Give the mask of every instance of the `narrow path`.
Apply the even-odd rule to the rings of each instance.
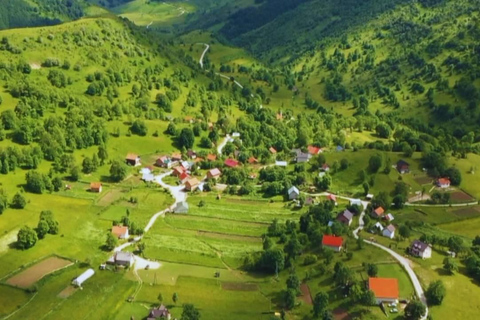
[[[227,134],[222,141],[218,146],[217,148],[217,152],[220,156],[222,153],[223,149],[228,142],[231,138],[231,136]]]
[[[148,30],[149,28],[153,23],[153,21],[151,21],[146,27]]]
[[[210,45],[205,43],[200,43],[203,44],[205,46],[205,50],[203,51],[201,56],[199,60],[199,63],[202,69],[203,69],[203,60],[205,55],[209,49],[210,47]]]

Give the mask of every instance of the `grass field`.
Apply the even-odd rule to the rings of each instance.
[[[4,285],[0,285],[0,297],[2,297],[0,300],[0,317],[6,316],[22,306],[31,298],[31,294],[29,294],[23,290],[14,288]]]
[[[415,293],[413,286],[404,269],[398,264],[378,264],[378,277],[391,278],[395,278],[398,280],[400,295],[400,297],[406,299],[410,299]]]

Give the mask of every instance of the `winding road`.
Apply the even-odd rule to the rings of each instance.
[[[209,49],[210,47],[210,45],[205,43],[199,43],[202,44],[205,46],[205,50],[203,51],[201,56],[199,60],[199,63],[202,69],[203,69],[203,60],[205,56],[205,55]]]

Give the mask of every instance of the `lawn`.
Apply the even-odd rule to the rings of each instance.
[[[406,299],[410,299],[415,293],[413,286],[407,274],[403,268],[398,264],[378,264],[378,273],[377,277],[390,278],[395,278],[398,280],[400,295],[400,297]]]
[[[0,317],[4,318],[3,317],[11,313],[23,305],[31,298],[31,294],[29,294],[23,290],[4,285],[0,285]]]
[[[473,218],[475,219],[470,219],[463,221],[454,222],[446,224],[442,224],[437,226],[438,228],[454,234],[458,234],[462,236],[467,237],[472,239],[479,235],[480,235],[480,218]]]

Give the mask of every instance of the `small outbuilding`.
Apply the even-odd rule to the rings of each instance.
[[[216,168],[209,170],[207,173],[207,178],[210,179],[218,179],[220,177],[221,173],[221,171],[217,168]]]
[[[129,153],[129,155],[128,153],[125,159],[126,163],[127,164],[133,166],[137,166],[141,165],[140,158],[139,156],[133,153]]]
[[[92,182],[90,185],[90,191],[96,193],[101,193],[102,191],[102,183],[98,182]]]
[[[397,162],[396,167],[397,171],[401,174],[409,173],[410,172],[409,167],[409,163],[402,159]]]
[[[275,166],[286,167],[288,166],[288,162],[286,161],[275,161]]]
[[[451,184],[451,181],[447,178],[441,178],[437,180],[437,186],[441,188],[449,188]]]
[[[353,220],[354,214],[347,209],[339,214],[336,219],[338,221],[345,225],[350,226]]]
[[[92,268],[88,269],[78,277],[72,281],[72,285],[79,287],[81,287],[83,283],[95,274],[95,272]]]
[[[128,239],[129,235],[129,231],[127,226],[113,226],[111,231],[113,235],[120,239]]]
[[[297,199],[300,194],[300,193],[297,187],[293,186],[288,190],[288,196],[289,200],[293,200]]]

